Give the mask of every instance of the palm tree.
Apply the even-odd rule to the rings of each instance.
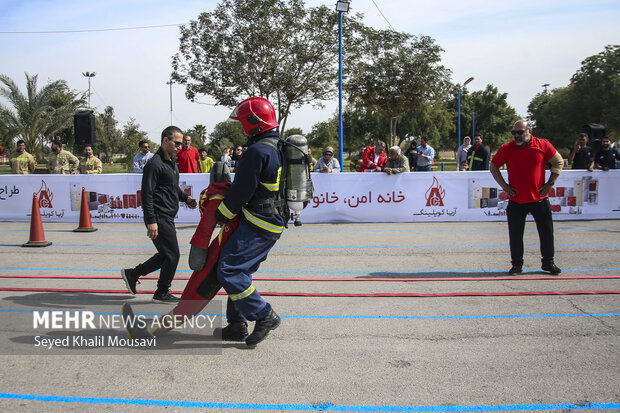
[[[206,135],[207,130],[205,125],[200,124],[196,124],[193,129],[195,136],[194,136],[200,143],[200,145],[204,145],[206,143],[207,133]]]
[[[0,121],[11,133],[15,137],[19,137],[24,140],[28,152],[35,154],[44,142],[52,138],[64,129],[72,126],[73,115],[78,107],[84,104],[83,96],[78,98],[78,94],[70,90],[64,80],[50,82],[38,91],[37,86],[38,75],[30,75],[25,72],[26,82],[26,94],[22,93],[14,81],[6,75],[0,75],[0,96],[6,99],[12,107],[0,105]]]

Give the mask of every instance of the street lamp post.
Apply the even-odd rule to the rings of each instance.
[[[169,92],[170,100],[170,125],[173,125],[173,109],[172,90],[172,84],[174,83],[171,78],[166,84],[170,86],[169,87],[170,93]]]
[[[342,101],[342,68],[343,64],[342,47],[342,14],[349,11],[350,1],[337,1],[336,6],[336,10],[339,15],[339,123],[338,127],[339,143],[339,160],[341,168],[341,171],[344,171],[343,154],[343,124]]]
[[[95,76],[97,74],[94,72],[83,72],[82,75],[88,78],[88,103],[89,109],[91,106],[91,78]]]
[[[458,142],[458,147],[462,146],[461,145],[461,88],[463,88],[469,83],[475,79],[471,77],[470,77],[463,83],[462,87],[458,89]]]

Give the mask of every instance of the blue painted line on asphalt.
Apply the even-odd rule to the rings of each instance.
[[[330,402],[314,404],[305,403],[297,404],[239,403],[186,401],[178,400],[139,399],[117,398],[84,397],[28,394],[0,393],[0,399],[26,400],[48,402],[93,404],[131,405],[136,406],[156,406],[213,409],[224,409],[254,411],[274,410],[279,411],[293,410],[300,411],[366,412],[483,412],[506,411],[537,411],[560,410],[607,410],[620,408],[620,403],[577,403],[524,404],[484,405],[453,405],[447,406],[443,405],[427,406],[371,405],[344,405],[334,404]]]
[[[469,244],[467,245],[341,245],[314,245],[274,246],[273,249],[406,249],[435,248],[508,248],[509,246],[505,244],[492,244],[486,245],[482,244]],[[147,248],[152,249],[153,245],[81,245],[53,244],[48,248],[142,248]],[[556,244],[555,247],[599,247],[620,246],[620,243],[605,243],[601,244]],[[21,244],[0,244],[3,247],[21,247]],[[529,244],[524,247],[539,247],[539,244]],[[181,249],[189,249],[191,246],[180,246]]]
[[[566,318],[589,317],[619,317],[620,313],[595,313],[589,314],[585,313],[569,314],[518,314],[496,315],[472,315],[450,316],[397,316],[375,315],[284,315],[280,314],[280,318],[293,319],[355,319],[390,320],[394,319],[401,320],[463,320],[486,319],[516,319],[539,318]],[[52,309],[22,310],[0,309],[0,313],[33,313],[36,311],[62,311]],[[117,312],[92,312],[97,315],[115,315],[120,314]],[[161,313],[137,313],[135,314],[146,316],[157,316]],[[225,317],[225,314],[204,313],[203,315]],[[63,310],[66,311],[89,311],[87,310]]]
[[[374,274],[382,274],[387,278],[392,275],[429,274],[473,274],[496,273],[505,273],[506,268],[498,270],[455,270],[413,271],[370,271],[324,270],[258,270],[255,274]],[[122,269],[103,269],[81,268],[24,267],[0,267],[0,270],[40,271],[68,271],[91,272],[120,272]],[[563,272],[589,272],[612,271],[620,271],[620,268],[578,268],[576,269],[562,269]],[[527,270],[522,273],[540,273],[540,270]],[[193,273],[193,270],[178,270],[175,272]]]
[[[379,229],[373,230],[369,229],[353,230],[346,230],[330,229],[330,233],[390,233],[399,232],[424,233],[435,232],[439,233],[444,232],[505,232],[507,228],[488,229],[460,228],[454,229]],[[620,231],[620,228],[554,228],[554,231]],[[98,233],[145,233],[145,230],[103,230],[99,229]],[[326,231],[318,230],[300,230],[290,229],[286,233],[323,233]],[[0,232],[30,232],[26,229],[7,229],[5,230],[0,230]],[[48,232],[73,232],[73,230],[52,230],[45,231]],[[194,231],[177,230],[177,233],[189,233],[193,235]],[[534,228],[526,228],[525,231],[538,231]]]

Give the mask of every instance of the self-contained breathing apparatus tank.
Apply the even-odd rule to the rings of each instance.
[[[285,198],[288,206],[291,211],[291,217],[294,221],[294,226],[301,226],[300,215],[301,211],[305,208],[313,196],[313,186],[310,174],[310,169],[311,159],[308,154],[308,146],[306,138],[301,135],[291,135],[285,141],[286,143],[283,148],[286,161],[286,175],[285,179],[286,185]]]

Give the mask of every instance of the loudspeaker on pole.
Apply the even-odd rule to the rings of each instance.
[[[52,244],[52,242],[46,241],[40,211],[39,201],[35,192],[33,195],[33,200],[31,214],[30,236],[28,242],[22,245],[22,247],[44,247],[48,246]]]
[[[95,228],[92,225],[88,202],[86,193],[85,188],[82,188],[81,204],[80,211],[80,219],[78,228],[74,229],[73,232],[93,232],[98,230]]]
[[[75,144],[80,146],[87,145],[95,145],[95,116],[93,110],[80,110],[74,114]]]

